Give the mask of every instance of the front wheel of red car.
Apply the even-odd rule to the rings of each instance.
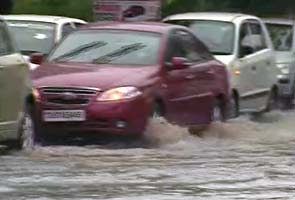
[[[212,121],[215,122],[225,122],[226,118],[225,110],[224,108],[224,104],[221,100],[217,99],[216,99],[214,103],[214,105],[212,113]]]

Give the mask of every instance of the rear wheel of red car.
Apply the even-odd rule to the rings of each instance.
[[[164,110],[162,104],[158,102],[155,102],[153,106],[153,110],[151,115],[151,119],[152,118],[154,119],[159,118],[164,116]]]

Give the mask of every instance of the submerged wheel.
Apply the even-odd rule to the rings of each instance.
[[[28,106],[25,111],[24,115],[21,121],[19,129],[19,133],[18,144],[19,148],[26,149],[32,149],[39,141],[40,143],[39,138],[37,134],[37,125],[33,116],[32,106]]]
[[[217,99],[216,101],[215,99],[215,101],[212,114],[212,121],[215,122],[224,122],[225,120],[225,114],[224,109],[225,111],[223,104],[224,106],[223,102]]]
[[[230,119],[236,118],[239,117],[239,103],[238,98],[234,95],[232,95],[230,100],[227,114],[227,118]]]
[[[274,89],[273,88],[269,95],[266,106],[265,112],[269,112],[271,111],[279,108],[279,104],[277,91]]]
[[[164,112],[163,108],[161,104],[156,102],[157,103],[154,103],[153,109],[151,114],[151,118],[154,119],[159,118],[164,116]]]

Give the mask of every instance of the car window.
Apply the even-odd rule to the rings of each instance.
[[[64,37],[68,35],[70,33],[76,29],[71,25],[73,24],[67,23],[63,25],[62,30],[62,37]]]
[[[74,24],[76,29],[84,25],[86,24],[80,23],[75,22]]]
[[[49,57],[49,61],[68,62],[93,63],[96,64],[105,64],[134,66],[153,65],[158,64],[159,58],[159,53],[161,41],[161,34],[151,32],[135,31],[113,30],[79,30],[70,35],[62,42],[59,45]]]
[[[209,20],[168,20],[170,21],[166,21],[166,23],[181,25],[185,26],[191,29],[191,30],[200,40],[204,42],[209,49],[211,53],[218,55],[229,55],[233,53],[234,46],[235,32],[235,28],[234,24],[230,22],[226,22]]]
[[[168,45],[166,57],[166,62],[171,62],[172,57],[183,57],[187,59],[191,62],[199,62],[206,59],[212,58],[211,54],[210,54],[205,46],[193,35],[189,32],[184,30],[176,30],[172,32],[168,41]]]
[[[294,37],[292,25],[278,24],[266,23],[268,24],[266,24],[270,34],[274,47],[276,51],[291,51],[292,47],[293,39]]]
[[[30,55],[31,53],[38,52],[45,54],[48,54],[54,45],[55,41],[55,30],[56,26],[54,23],[40,22],[33,21],[13,20],[8,20],[7,23],[10,31],[14,37],[15,38],[17,47],[18,47],[22,54],[26,55]]]
[[[0,21],[0,56],[11,54],[14,51],[13,46],[10,39],[5,23],[2,21]]]
[[[254,21],[253,19],[253,21],[249,23],[249,25],[252,37],[251,37],[254,41],[253,40],[253,44],[255,44],[255,52],[268,48],[267,47],[265,35],[262,28],[261,24],[257,21]]]
[[[254,53],[254,47],[253,40],[251,38],[251,34],[250,30],[249,25],[248,23],[243,23],[240,28],[239,39],[239,53],[240,57],[243,57],[248,55],[252,53]]]

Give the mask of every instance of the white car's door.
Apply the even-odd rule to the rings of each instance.
[[[257,71],[257,63],[255,53],[252,49],[251,42],[251,35],[249,23],[246,21],[241,24],[239,32],[238,49],[239,64],[237,69],[238,73],[237,78],[238,87],[240,95],[240,111],[246,111],[256,109],[257,107],[255,96],[256,87],[255,83],[255,79]]]

